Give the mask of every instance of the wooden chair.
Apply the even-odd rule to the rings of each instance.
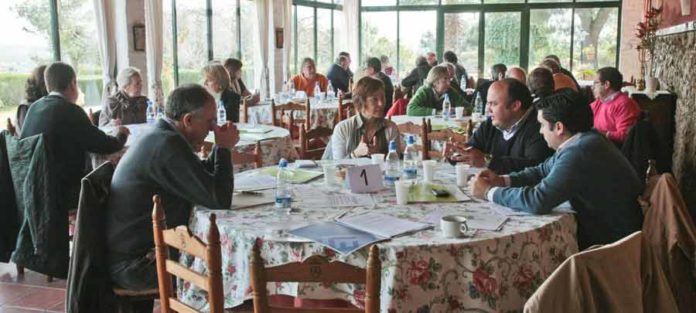
[[[347,119],[351,117],[355,114],[355,111],[353,105],[352,100],[346,101],[345,102],[342,94],[338,96],[338,110],[337,115],[336,124],[341,121]]]
[[[311,120],[310,115],[310,103],[308,98],[305,104],[294,102],[290,102],[280,105],[276,105],[272,100],[271,106],[272,110],[272,122],[274,126],[285,128],[289,130],[292,138],[298,138],[298,133],[292,131],[301,124],[309,124]],[[295,118],[294,113],[297,111],[304,112],[304,118]],[[279,112],[281,116],[277,116]]]
[[[257,141],[253,152],[243,152],[233,151],[232,154],[233,165],[254,164],[255,168],[259,168],[263,166],[262,161],[262,154],[261,141]]]
[[[310,142],[319,140],[325,138],[329,138],[332,136],[333,130],[329,128],[325,127],[319,126],[315,128],[307,130],[305,126],[301,124],[300,129],[300,136],[299,155],[301,159],[305,159],[320,160],[327,146],[319,147],[312,147]]]
[[[260,254],[260,246],[254,245],[249,267],[250,268],[254,313],[292,312],[297,313],[309,312],[322,313],[379,313],[380,306],[381,263],[379,259],[379,250],[376,245],[370,247],[366,270],[348,264],[336,261],[330,262],[323,256],[314,255],[301,262],[292,263],[274,267],[266,268]],[[320,309],[314,308],[289,308],[269,306],[266,287],[268,282],[311,282],[327,284],[338,283],[345,283],[364,284],[366,291],[364,310],[348,308],[324,308]]]
[[[240,105],[241,118],[240,121],[242,123],[249,123],[249,108],[248,101],[246,98],[242,97],[243,98]]]
[[[154,207],[152,215],[157,267],[161,312],[200,312],[181,302],[177,299],[172,284],[172,274],[208,292],[209,313],[224,313],[224,299],[221,268],[221,253],[219,233],[216,223],[216,214],[210,214],[210,228],[207,236],[208,244],[203,243],[198,237],[194,236],[186,226],[179,226],[175,228],[166,230],[164,210],[159,195],[153,196]],[[206,274],[197,273],[185,267],[173,260],[169,259],[169,247],[177,249],[204,260],[207,270]]]
[[[431,119],[424,120],[424,131],[422,136],[423,146],[423,160],[438,159],[443,157],[442,151],[434,151],[432,143],[433,141],[446,142],[450,141],[463,142],[467,142],[465,135],[458,134],[448,128],[436,131],[432,131]]]

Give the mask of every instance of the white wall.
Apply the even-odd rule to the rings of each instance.
[[[143,51],[135,51],[133,41],[133,26],[137,24],[145,25],[144,14],[144,0],[114,0],[115,10],[115,23],[117,47],[117,67],[119,70],[129,66],[132,66],[140,69],[143,82],[143,91],[146,93],[148,89],[147,84],[147,74],[146,53]]]

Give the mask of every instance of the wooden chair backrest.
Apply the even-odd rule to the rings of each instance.
[[[154,195],[153,199],[154,205],[152,216],[160,300],[161,312],[182,312],[189,313],[200,312],[178,300],[172,285],[172,275],[190,283],[206,291],[208,295],[209,313],[224,313],[224,299],[221,268],[221,252],[219,234],[214,213],[210,215],[210,226],[207,237],[208,244],[203,243],[198,237],[194,236],[186,226],[179,226],[175,228],[165,230],[166,226],[164,212],[159,195]],[[192,271],[174,260],[169,259],[169,246],[201,259],[205,262],[208,272],[204,274]]]
[[[447,141],[466,142],[467,140],[467,136],[456,133],[449,128],[445,128],[437,131],[432,131],[431,119],[424,120],[425,130],[422,137],[423,141],[423,159],[425,160],[442,158],[443,156],[442,152],[438,151],[433,151],[433,148],[432,141],[449,142]]]
[[[17,134],[16,128],[13,124],[10,118],[7,118],[6,129],[11,135],[16,136]]]
[[[336,124],[341,121],[349,118],[353,116],[355,112],[352,101],[345,101],[342,94],[338,96],[338,111]]]
[[[293,132],[293,128],[311,121],[310,114],[310,101],[308,97],[305,104],[290,101],[288,103],[277,105],[272,101],[272,122],[274,126],[286,128],[290,131],[291,138],[298,138],[298,134]],[[304,118],[295,118],[294,112],[297,111],[304,112]]]
[[[299,154],[301,159],[305,159],[320,160],[326,148],[325,146],[320,148],[311,148],[310,150],[309,144],[311,140],[319,139],[324,138],[329,138],[332,136],[333,130],[329,128],[321,126],[307,130],[303,124],[300,128],[300,133],[299,140],[300,138]]]
[[[255,168],[259,168],[262,167],[262,154],[261,141],[257,141],[253,152],[239,152],[235,150],[233,151],[232,156],[233,164],[235,165],[254,164]]]
[[[370,247],[366,270],[338,261],[329,262],[325,257],[316,255],[308,258],[301,262],[292,263],[268,268],[264,267],[264,261],[261,257],[259,245],[255,245],[253,251],[250,262],[250,268],[254,313],[264,313],[283,312],[308,313],[312,312],[319,313],[379,313],[380,307],[381,263],[379,257],[379,250],[376,245]],[[343,283],[365,284],[365,310],[342,308],[327,308],[323,309],[311,308],[304,309],[300,308],[287,309],[269,306],[266,287],[268,282],[314,282],[328,284]]]

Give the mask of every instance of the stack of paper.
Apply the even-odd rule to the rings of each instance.
[[[411,185],[409,190],[408,201],[409,203],[424,202],[459,202],[472,200],[471,198],[465,194],[455,185],[446,185],[422,183]],[[432,193],[432,189],[448,190],[450,196],[438,197]]]
[[[274,176],[266,175],[246,175],[242,176],[235,177],[234,185],[234,189],[238,191],[245,190],[257,190],[275,188],[276,180]]]
[[[289,181],[294,184],[302,184],[312,180],[318,177],[323,175],[323,172],[316,171],[312,171],[300,169],[289,169],[290,177]],[[268,167],[261,170],[260,173],[273,177],[277,177],[278,167]]]
[[[274,203],[275,201],[275,190],[268,190],[249,192],[238,192],[233,195],[231,209],[238,209],[256,206],[258,205]]]

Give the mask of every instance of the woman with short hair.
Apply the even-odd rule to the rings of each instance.
[[[381,80],[367,76],[358,81],[352,92],[353,104],[357,113],[356,115],[336,125],[330,142],[333,159],[338,159],[368,157],[374,153],[388,154],[389,141],[394,140],[400,142],[398,129],[395,123],[384,118],[385,94],[384,84]]]
[[[305,58],[302,62],[301,69],[301,73],[293,76],[290,80],[294,85],[295,89],[299,91],[301,90],[305,92],[308,97],[312,97],[316,95],[314,95],[314,90],[317,83],[319,84],[321,92],[326,92],[328,85],[328,80],[325,76],[321,74],[316,72],[316,66],[314,60],[311,58]]]
[[[469,103],[457,92],[452,89],[450,85],[450,75],[446,66],[439,65],[432,68],[429,72],[423,85],[416,92],[409,102],[407,109],[407,115],[412,116],[425,116],[432,115],[433,109],[441,111],[445,95],[448,95],[452,107],[464,106],[469,113],[471,108]]]
[[[34,68],[30,77],[26,79],[25,88],[25,93],[24,102],[19,105],[17,109],[16,116],[18,131],[22,128],[25,117],[31,104],[48,94],[45,83],[44,76],[44,72],[46,68],[46,65],[41,65]]]
[[[243,64],[240,60],[232,58],[227,58],[223,64],[228,73],[230,77],[230,89],[234,92],[242,97],[253,97],[247,102],[251,105],[255,104],[259,102],[259,94],[252,94],[248,89],[242,80],[242,70]]]
[[[226,110],[227,121],[239,122],[240,101],[241,97],[230,89],[230,77],[224,66],[218,62],[211,62],[202,69],[203,83],[204,87],[213,95],[217,106],[221,104],[221,101]]]
[[[115,94],[107,98],[103,105],[99,118],[99,126],[104,126],[109,124],[120,125],[142,123],[146,123],[147,98],[142,95],[142,80],[140,72],[136,67],[127,67],[120,71],[116,80],[119,89]]]

